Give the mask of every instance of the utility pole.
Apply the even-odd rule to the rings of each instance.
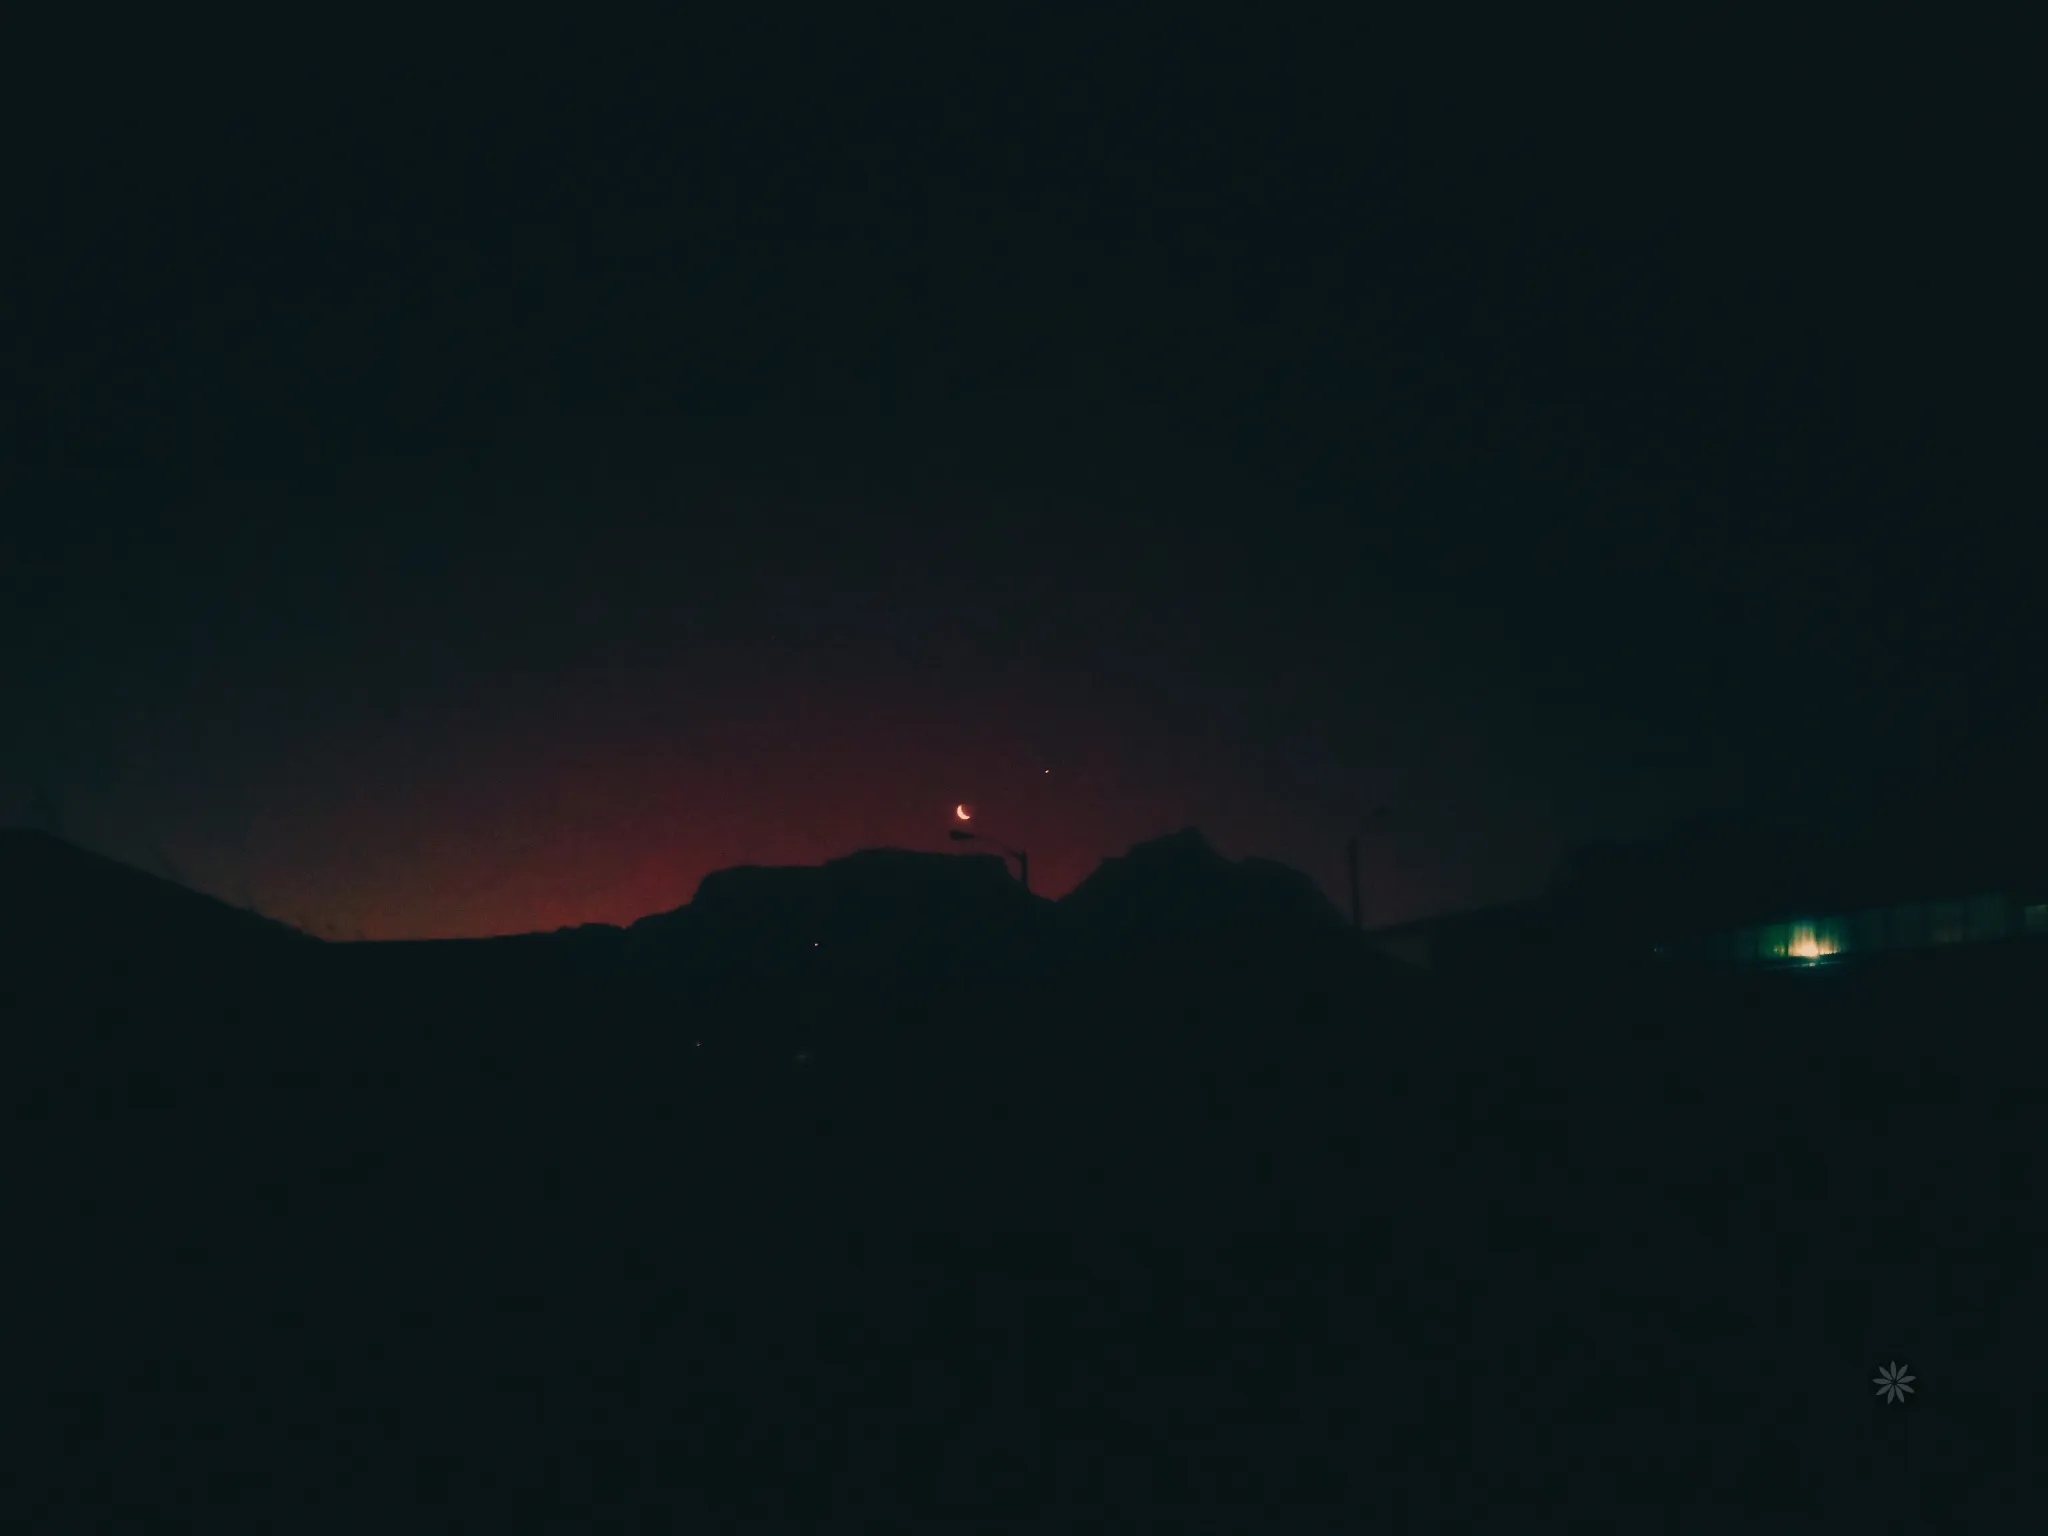
[[[1028,894],[1030,890],[1028,854],[1022,850],[1009,848],[991,839],[971,831],[956,828],[949,831],[950,839],[956,841],[976,841],[988,843],[1009,857],[1017,861],[1019,879],[1022,889]]]

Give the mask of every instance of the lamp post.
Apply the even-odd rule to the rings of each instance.
[[[1029,893],[1029,873],[1028,854],[1022,850],[1012,849],[974,832],[961,828],[954,828],[949,831],[950,839],[958,842],[977,841],[988,843],[1010,858],[1014,858],[1017,862],[1020,883],[1027,894]]]

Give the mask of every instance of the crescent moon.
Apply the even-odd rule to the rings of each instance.
[[[970,813],[964,804],[956,804],[955,812],[956,818],[963,822],[970,819]]]

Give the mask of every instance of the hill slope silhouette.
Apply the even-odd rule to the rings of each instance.
[[[1190,827],[1134,846],[1123,857],[1107,859],[1057,905],[1063,933],[1107,939],[1154,938],[1177,933],[1198,933],[1226,929],[1287,929],[1334,931],[1347,927],[1344,917],[1305,874],[1277,862],[1255,858],[1230,860],[1217,851],[1198,829]]]
[[[308,936],[289,926],[90,851],[41,830],[0,828],[0,916],[14,933],[39,942],[101,942],[107,944],[305,940]]]
[[[317,941],[288,926],[32,829],[0,829],[0,987],[75,989],[84,994],[126,985],[146,986],[223,974],[235,967],[317,949]]]

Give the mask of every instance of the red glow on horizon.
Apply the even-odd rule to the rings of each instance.
[[[962,777],[1001,796],[1001,839],[1031,852],[1033,893],[1055,900],[1141,840],[1196,824],[1222,848],[1276,857],[1338,883],[1341,839],[1312,807],[1290,816],[1249,804],[1195,746],[1111,733],[1085,694],[995,720],[956,720],[948,702],[886,679],[839,691],[807,679],[680,696],[659,677],[568,675],[414,719],[337,719],[242,742],[235,790],[171,805],[109,805],[106,817],[178,852],[203,888],[232,893],[245,884],[259,906],[317,932],[381,940],[485,937],[602,923],[623,925],[689,904],[707,873],[744,866],[817,865],[872,846],[955,852],[930,807]],[[1030,769],[1032,736],[1089,741],[1093,757],[1063,768],[1058,791]],[[979,807],[958,800],[949,826],[975,836]],[[139,836],[124,852],[141,864],[147,851]]]

